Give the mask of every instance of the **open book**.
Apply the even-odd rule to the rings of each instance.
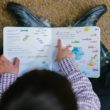
[[[19,74],[21,75],[28,71],[38,68],[39,69],[47,69],[55,71],[59,71],[59,69],[56,62],[55,63],[56,55],[56,50],[57,40],[60,38],[62,40],[63,46],[65,46],[69,44],[72,45],[71,50],[75,55],[76,56],[74,60],[73,58],[75,64],[77,68],[79,68],[83,75],[88,77],[92,77],[96,78],[100,76],[100,29],[97,27],[73,27],[49,28],[45,28],[25,27],[6,27],[4,28],[3,37],[3,42],[4,54],[9,60],[13,61],[13,58],[18,57],[20,60],[20,70]]]

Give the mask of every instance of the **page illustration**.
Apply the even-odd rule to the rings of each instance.
[[[55,37],[54,37],[53,41],[54,45],[53,51],[53,55],[55,54],[54,52],[56,49],[55,47],[57,43],[57,40],[60,38],[62,40],[64,48],[67,45],[71,45],[72,47],[70,48],[71,50],[75,55],[75,59],[72,60],[75,62],[76,67],[80,69],[84,76],[91,77],[95,77],[93,78],[99,77],[100,73],[100,29],[97,27],[83,27],[73,28],[69,27],[71,28],[61,28],[57,29],[59,28],[54,29],[54,33],[53,31]],[[54,64],[53,69],[55,70],[57,70],[55,69],[59,67],[56,67]],[[55,64],[54,60],[53,63]]]

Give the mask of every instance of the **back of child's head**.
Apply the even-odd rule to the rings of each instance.
[[[76,99],[74,94],[72,91],[71,86],[68,80],[64,77],[54,72],[46,70],[35,70],[28,73],[17,79],[15,83],[4,93],[2,97],[0,106],[0,110],[77,110],[77,108]]]

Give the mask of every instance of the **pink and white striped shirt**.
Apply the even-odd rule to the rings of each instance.
[[[70,82],[72,86],[72,90],[73,90],[76,96],[77,100],[78,110],[100,110],[101,107],[100,102],[98,97],[93,90],[92,87],[91,83],[88,78],[84,77],[81,73],[75,66],[72,59],[70,58],[66,58],[58,62],[58,64],[62,73],[67,77]],[[16,80],[17,76],[17,74],[5,73],[6,74],[1,74],[0,79],[0,96],[2,96],[2,95],[7,88]]]

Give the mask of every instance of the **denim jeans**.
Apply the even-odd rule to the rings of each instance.
[[[0,48],[0,55],[4,54],[3,53],[3,48]]]

